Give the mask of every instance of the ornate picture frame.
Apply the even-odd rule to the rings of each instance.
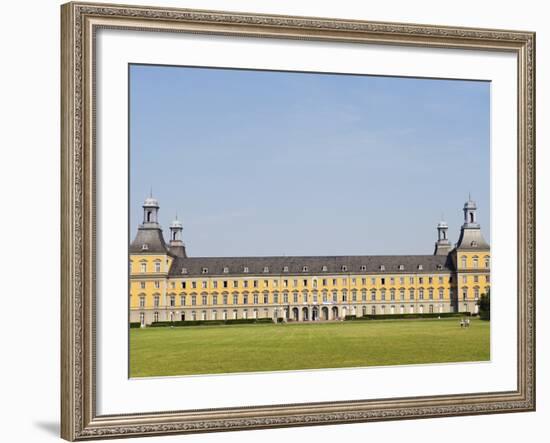
[[[62,295],[61,436],[70,441],[103,438],[175,434],[422,418],[530,411],[535,411],[535,34],[531,32],[462,28],[443,26],[371,22],[335,19],[262,15],[256,14],[100,4],[73,2],[61,6],[62,36],[61,44],[62,106],[62,174],[61,181]],[[328,402],[135,413],[131,411],[116,415],[98,415],[96,405],[96,218],[97,202],[95,189],[97,180],[96,157],[95,94],[97,83],[95,67],[96,33],[100,28],[127,31],[169,32],[279,39],[392,45],[425,48],[468,49],[513,53],[517,58],[517,114],[518,118],[517,151],[518,164],[517,299],[517,389],[512,391]]]

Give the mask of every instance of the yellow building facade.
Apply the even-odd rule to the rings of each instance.
[[[279,257],[188,257],[182,238],[183,224],[176,219],[170,226],[170,241],[166,243],[158,218],[159,205],[155,198],[147,198],[143,205],[143,222],[130,246],[130,321],[145,326],[158,321],[216,320],[267,318],[292,321],[318,321],[341,320],[350,315],[359,317],[368,315],[463,312],[477,313],[477,299],[490,289],[490,247],[483,237],[477,218],[476,203],[470,200],[464,205],[464,220],[458,242],[453,247],[448,238],[448,226],[442,221],[437,226],[438,237],[433,255]]]

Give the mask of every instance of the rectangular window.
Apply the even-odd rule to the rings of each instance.
[[[154,307],[159,307],[160,299],[160,297],[159,296],[155,296],[154,299]]]
[[[358,292],[354,291],[352,293],[352,301],[355,302],[357,301],[357,293]]]
[[[385,285],[385,278],[381,278],[381,285]]]
[[[371,301],[376,301],[376,292],[373,288],[373,290],[371,290]]]
[[[202,281],[202,288],[205,289],[207,288],[207,281]]]
[[[208,296],[204,295],[202,297],[202,305],[207,305],[207,297]]]
[[[141,263],[140,266],[140,270],[142,273],[146,273],[147,271],[147,264],[145,263]]]
[[[238,304],[238,295],[233,295],[233,304],[236,305]]]
[[[479,277],[478,275],[474,275],[474,283],[478,283],[479,281]]]
[[[327,279],[322,279],[322,286],[327,286]]]
[[[186,296],[182,295],[180,297],[180,304],[181,306],[185,306],[185,297]]]
[[[333,291],[333,302],[337,302],[337,291]]]
[[[154,287],[157,289],[161,288],[160,287],[160,281],[155,281],[154,283]]]
[[[283,280],[283,287],[288,287],[288,280]]]
[[[374,285],[376,284],[376,279],[377,278],[373,277],[371,279],[371,284]]]
[[[212,282],[213,286],[214,290],[215,289],[218,287],[218,283],[216,280]]]
[[[441,276],[440,275],[438,282],[439,280],[439,284],[443,284],[444,282],[444,278]]]
[[[155,262],[155,272],[160,272],[160,262]]]
[[[404,277],[400,277],[399,280],[401,285],[403,285],[405,283],[405,279]]]
[[[362,291],[362,300],[364,303],[367,299],[367,292],[364,288]]]
[[[419,284],[423,284],[423,277],[420,277],[418,278]]]
[[[428,277],[428,283],[431,284],[433,283],[433,277]]]
[[[366,278],[362,278],[362,285],[366,285],[367,283],[367,279]]]
[[[298,295],[297,293],[293,293],[293,301],[294,303],[298,303]]]
[[[258,304],[258,294],[254,294],[253,297],[253,302],[254,304]]]
[[[140,296],[140,302],[139,304],[140,308],[144,308],[145,306],[145,296]]]
[[[351,281],[352,285],[356,285],[356,278],[352,278],[352,283]]]
[[[462,281],[464,284],[467,283],[467,276],[465,275],[462,276]]]
[[[303,286],[306,287],[308,286],[308,281],[309,280],[305,279],[303,281]]]
[[[212,298],[212,303],[213,305],[217,305],[218,299],[217,295],[214,295]]]
[[[385,289],[382,289],[381,292],[381,300],[384,301],[385,301],[386,297],[386,293]]]
[[[196,281],[192,281],[191,284],[192,284],[192,288],[195,289],[197,288]]]
[[[433,300],[433,290],[431,287],[429,290],[429,299],[432,300]]]
[[[243,286],[244,288],[248,288],[248,281],[246,280],[243,281]]]
[[[347,285],[347,278],[343,278],[342,280],[342,284],[345,285]]]
[[[173,296],[170,296],[170,306],[173,307],[175,306],[175,296],[171,295]]]
[[[267,288],[269,287],[269,282],[268,280],[264,280],[264,287]]]
[[[234,280],[233,283],[233,288],[238,288],[238,280]]]
[[[146,283],[144,282],[140,282],[140,287],[141,289],[145,289],[146,285]]]
[[[186,289],[186,281],[182,281],[181,284],[182,289]]]
[[[394,277],[391,277],[390,279],[390,283],[391,285],[395,284],[395,280]]]
[[[279,298],[278,293],[274,293],[273,298],[273,302],[274,304],[278,304],[279,302]]]
[[[192,305],[195,306],[196,304],[196,297],[194,294],[191,298],[192,302]]]
[[[414,288],[410,288],[409,291],[409,296],[410,300],[414,300]]]
[[[410,284],[414,284],[414,277],[409,277],[409,282]]]
[[[253,287],[256,288],[258,287],[258,280],[254,280],[253,283]]]
[[[223,288],[228,288],[228,281],[225,281],[224,279],[223,284]]]
[[[295,279],[293,282],[293,287],[297,287],[298,285],[298,280]]]
[[[224,294],[223,297],[223,304],[226,305],[228,304],[228,295]]]
[[[288,302],[288,293],[284,293],[283,298],[283,303],[287,304]]]
[[[445,289],[441,288],[439,290],[439,298],[441,301],[444,297],[444,290]]]
[[[264,294],[263,298],[263,302],[264,304],[268,304],[269,303],[268,298],[268,294]]]
[[[405,289],[400,289],[400,300],[403,301],[405,300]]]

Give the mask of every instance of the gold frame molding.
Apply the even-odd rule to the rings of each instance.
[[[61,75],[62,85],[61,108],[62,171],[61,180],[62,295],[61,308],[61,436],[70,441],[104,438],[222,431],[404,419],[529,411],[535,411],[535,34],[530,32],[303,17],[72,2],[61,6]],[[516,391],[390,399],[293,404],[286,405],[160,412],[98,416],[95,407],[95,313],[95,213],[94,118],[95,112],[94,33],[101,28],[170,32],[182,32],[254,37],[385,44],[511,52],[517,55],[518,65],[518,341],[518,382]]]

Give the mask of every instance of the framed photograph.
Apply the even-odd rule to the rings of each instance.
[[[99,4],[75,2],[62,5],[62,437],[68,440],[205,432],[528,411],[535,410],[535,37],[532,32]]]

